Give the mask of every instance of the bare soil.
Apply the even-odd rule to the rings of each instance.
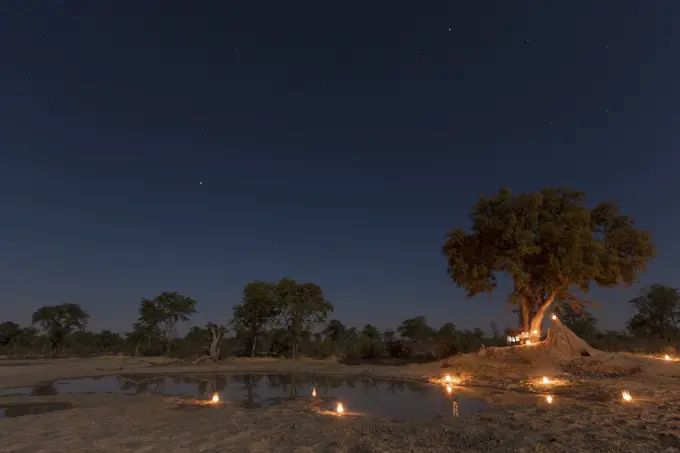
[[[336,416],[322,413],[314,400],[304,398],[261,409],[246,409],[225,403],[217,406],[188,404],[186,400],[160,396],[72,395],[0,397],[0,407],[20,404],[37,403],[57,405],[62,410],[0,419],[0,452],[25,453],[58,452],[135,452],[139,453],[222,452],[341,452],[345,453],[458,452],[576,453],[583,452],[680,452],[680,362],[622,354],[601,353],[587,357],[563,358],[531,351],[530,347],[513,348],[512,354],[464,355],[439,363],[398,366],[344,366],[333,360],[229,359],[216,364],[185,364],[157,358],[105,357],[86,359],[27,360],[0,360],[0,388],[27,386],[58,379],[122,374],[239,373],[255,372],[340,374],[353,375],[367,373],[375,377],[426,380],[440,378],[445,374],[463,378],[461,386],[486,391],[490,400],[501,397],[503,404],[475,414],[405,422],[377,419],[362,415]],[[548,389],[555,398],[553,404],[513,404],[512,395],[547,392],[539,380],[543,375],[559,379],[560,385]],[[634,399],[623,403],[620,391],[628,390]]]

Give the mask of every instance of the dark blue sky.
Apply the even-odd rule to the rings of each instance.
[[[676,0],[572,2],[559,1],[431,2],[133,1],[7,1],[0,8],[0,318],[27,323],[36,307],[68,301],[82,304],[92,315],[91,328],[129,329],[141,298],[176,289],[200,300],[195,322],[226,321],[246,281],[286,276],[320,284],[336,307],[335,316],[350,324],[374,323],[383,329],[422,313],[436,326],[448,320],[467,328],[516,322],[504,314],[505,286],[497,295],[467,300],[448,278],[440,249],[446,231],[468,223],[467,213],[481,193],[491,194],[506,185],[518,192],[562,185],[586,191],[592,202],[613,198],[654,235],[660,254],[641,282],[679,285],[678,213],[680,122],[680,32],[672,27],[680,11]],[[604,328],[622,328],[629,312],[626,302],[637,288],[594,291],[590,297],[603,303],[595,313]]]

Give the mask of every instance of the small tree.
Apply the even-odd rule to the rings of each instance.
[[[166,356],[170,354],[173,336],[177,325],[180,322],[188,321],[191,315],[196,313],[195,307],[197,302],[193,299],[178,292],[164,292],[151,300],[143,299],[140,304],[139,315],[140,313],[139,321],[137,327],[138,332],[146,337],[148,342],[153,335],[162,332],[167,342]]]
[[[72,333],[76,329],[83,330],[86,326],[89,319],[89,314],[82,309],[79,304],[68,303],[64,303],[53,306],[44,306],[36,310],[32,316],[32,324],[37,325],[46,333],[51,346],[51,350],[52,354],[56,353],[66,337]]]
[[[279,312],[279,308],[276,297],[276,287],[274,283],[259,281],[254,281],[245,285],[242,295],[242,302],[233,307],[233,322],[242,328],[250,349],[250,356],[254,357],[256,350],[257,339],[263,334],[266,326]]]
[[[228,330],[228,328],[224,326],[213,324],[215,323],[208,323],[206,328],[210,335],[210,339],[209,354],[210,358],[214,360],[219,360],[220,356],[220,348],[218,347],[220,342]]]
[[[604,202],[589,210],[585,205],[585,194],[569,189],[557,188],[513,195],[509,189],[503,189],[493,198],[482,197],[471,211],[472,231],[467,234],[462,227],[448,233],[442,251],[448,262],[448,274],[457,285],[465,289],[469,297],[496,290],[497,273],[505,273],[511,277],[514,287],[509,302],[520,306],[525,331],[540,330],[543,318],[551,305],[557,301],[584,304],[571,290],[578,289],[586,293],[592,283],[604,287],[633,283],[655,254],[649,233],[634,227],[632,219],[619,213],[619,207],[614,202]]]
[[[287,278],[283,278],[276,285],[276,296],[281,318],[290,336],[292,357],[296,357],[298,345],[305,331],[310,331],[314,324],[326,321],[328,313],[333,311],[333,306],[325,297],[323,290],[317,285],[313,283],[298,283],[294,280]]]

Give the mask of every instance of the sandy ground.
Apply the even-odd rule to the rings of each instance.
[[[73,395],[0,397],[0,406],[31,402],[68,404],[73,408],[48,413],[0,419],[0,452],[24,453],[57,452],[310,452],[376,453],[381,452],[524,452],[576,453],[581,452],[680,452],[680,362],[668,362],[625,355],[611,355],[605,359],[581,358],[570,361],[497,360],[489,357],[463,356],[442,364],[398,366],[348,367],[334,361],[257,359],[232,359],[219,364],[192,365],[164,364],[162,359],[139,359],[127,357],[16,361],[0,361],[0,388],[27,386],[56,379],[132,373],[143,374],[278,372],[296,372],[332,374],[369,374],[373,376],[423,380],[449,373],[463,376],[465,387],[489,393],[504,390],[504,402],[512,402],[512,396],[543,391],[532,379],[547,375],[563,378],[565,384],[552,390],[555,404],[507,404],[469,415],[403,422],[348,415],[338,416],[321,413],[318,400],[304,398],[261,409],[245,409],[226,403],[216,406],[191,404],[188,400],[161,396]],[[633,394],[633,401],[624,404],[621,399],[622,388]]]

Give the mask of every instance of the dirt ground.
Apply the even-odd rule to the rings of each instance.
[[[0,397],[0,406],[31,402],[68,405],[68,410],[0,419],[0,452],[24,453],[59,452],[136,452],[142,453],[239,452],[377,453],[382,452],[515,452],[530,453],[629,452],[680,452],[680,362],[618,354],[565,360],[536,360],[526,357],[461,356],[442,363],[401,366],[344,366],[332,360],[229,359],[217,365],[170,363],[164,360],[125,357],[43,360],[0,360],[0,388],[27,386],[58,379],[122,374],[237,373],[257,372],[339,374],[420,380],[439,378],[446,373],[463,378],[463,387],[518,395],[530,392],[544,393],[544,388],[534,382],[545,375],[561,379],[563,384],[549,390],[555,397],[554,404],[506,404],[469,415],[403,422],[346,414],[342,416],[323,414],[313,398],[304,398],[261,409],[246,409],[225,403],[216,406],[188,404],[187,400],[160,396],[82,395],[26,396]],[[628,390],[634,399],[623,403],[620,391]]]

